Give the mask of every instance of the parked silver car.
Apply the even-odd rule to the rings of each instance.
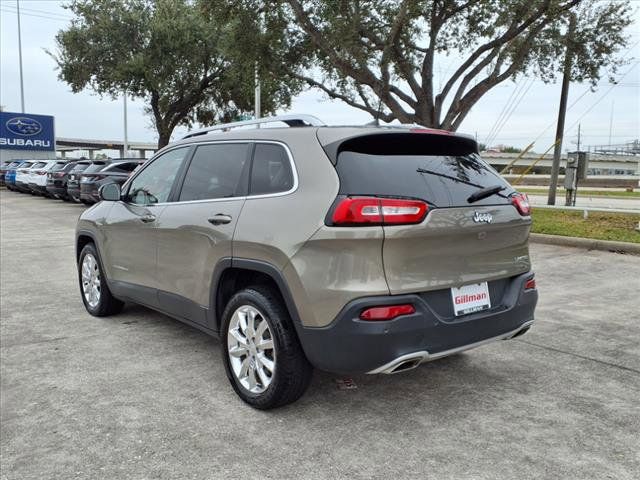
[[[527,246],[531,220],[527,196],[517,193],[479,156],[474,139],[452,133],[412,127],[327,127],[311,116],[286,116],[220,126],[191,134],[161,150],[121,187],[112,183],[101,188],[102,201],[83,213],[77,224],[77,254],[80,290],[87,312],[99,316],[117,313],[128,300],[168,314],[221,339],[222,356],[231,385],[243,400],[257,408],[272,408],[297,400],[309,385],[313,367],[337,373],[393,373],[494,340],[511,338],[525,332],[533,322],[537,293]],[[284,128],[233,128],[280,121]]]

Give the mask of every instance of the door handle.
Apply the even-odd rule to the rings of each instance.
[[[150,214],[146,214],[142,216],[141,215],[140,220],[145,223],[150,223],[155,221],[156,219],[156,217],[154,215]]]
[[[229,224],[233,218],[229,215],[223,214],[216,214],[209,218],[208,217],[208,222],[214,225]]]

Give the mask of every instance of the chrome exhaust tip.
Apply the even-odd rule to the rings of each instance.
[[[392,361],[368,373],[373,374],[393,374],[407,371],[415,368],[427,359],[429,356],[428,352],[424,351],[425,352],[416,352],[399,357]]]

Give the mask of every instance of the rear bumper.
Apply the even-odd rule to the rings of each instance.
[[[55,196],[61,197],[65,197],[67,196],[67,192],[66,188],[61,186],[47,185],[46,189],[49,194]]]
[[[33,183],[29,183],[28,185],[30,190],[33,192],[42,194],[46,194],[47,192],[46,186],[41,185]]]
[[[449,290],[433,292],[436,296],[419,294],[367,297],[355,300],[346,305],[337,317],[329,326],[322,328],[312,328],[300,327],[298,331],[303,348],[309,360],[316,368],[332,372],[349,374],[362,373],[391,373],[396,370],[407,369],[420,363],[453,354],[494,340],[510,338],[521,333],[532,324],[538,296],[537,290],[524,290],[524,283],[534,275],[530,272],[510,279],[499,299],[492,299],[493,306],[490,310],[458,317],[449,316],[443,313],[442,305],[436,305],[430,300]],[[360,312],[368,307],[412,303],[417,312],[388,321],[363,321],[359,319]]]
[[[71,197],[75,199],[80,199],[80,189],[75,187],[71,187],[67,186],[67,194]]]
[[[96,203],[100,200],[99,197],[97,188],[93,187],[88,187],[80,186],[80,199],[85,202]]]

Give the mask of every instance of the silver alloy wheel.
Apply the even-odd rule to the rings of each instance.
[[[97,262],[95,258],[91,253],[87,253],[83,259],[81,271],[83,293],[86,301],[91,308],[95,308],[99,304],[101,295],[100,270]]]
[[[266,319],[264,315],[254,307],[249,305],[243,305],[234,312],[230,320],[227,338],[228,352],[231,369],[242,386],[251,393],[262,393],[268,388],[273,379],[276,365],[276,352],[273,337]]]

